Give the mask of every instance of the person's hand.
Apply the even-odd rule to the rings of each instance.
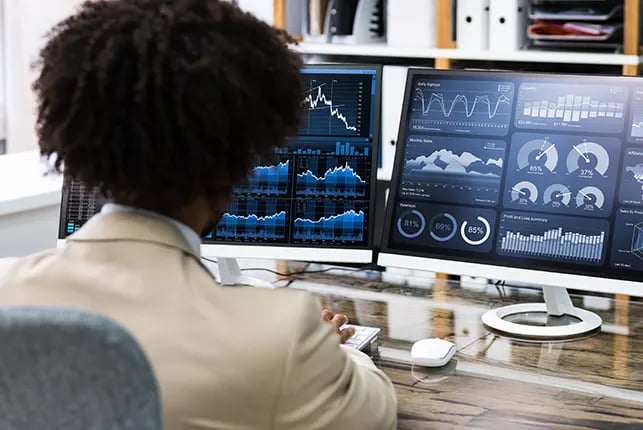
[[[327,309],[324,309],[321,314],[322,320],[329,323],[334,327],[336,332],[340,335],[341,339],[341,343],[345,343],[349,339],[355,334],[355,330],[353,327],[349,327],[342,329],[339,328],[348,322],[347,316],[342,314],[335,314],[331,311]]]

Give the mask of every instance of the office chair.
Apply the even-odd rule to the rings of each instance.
[[[76,430],[161,430],[161,409],[157,384],[150,365],[136,340],[123,328],[113,321],[97,314],[73,308],[27,306],[0,308],[0,430],[59,429]]]

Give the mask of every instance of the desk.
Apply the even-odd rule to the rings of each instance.
[[[572,296],[575,304],[597,312],[605,323],[602,332],[589,338],[563,343],[525,343],[498,337],[488,332],[481,324],[480,317],[486,310],[500,305],[543,300],[539,290],[505,288],[502,298],[495,287],[478,284],[463,284],[441,280],[426,280],[426,286],[421,288],[390,285],[376,281],[343,277],[313,277],[292,283],[293,287],[307,290],[319,296],[323,304],[334,311],[347,314],[353,323],[382,327],[379,365],[395,384],[399,402],[399,429],[489,429],[498,430],[545,429],[643,429],[643,301]],[[410,365],[410,347],[416,339],[436,336],[455,342],[459,351],[449,365],[441,369],[419,369]],[[590,309],[589,305],[603,310]]]

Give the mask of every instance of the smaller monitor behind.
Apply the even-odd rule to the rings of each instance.
[[[285,147],[276,151],[274,159],[256,167],[249,177],[248,184],[236,189],[233,202],[214,230],[204,238],[203,251],[205,255],[223,257],[273,258],[277,259],[334,262],[371,263],[373,258],[377,161],[379,150],[381,66],[335,65],[306,65],[302,71],[302,79],[306,91],[302,106],[302,125],[298,136],[289,139]]]

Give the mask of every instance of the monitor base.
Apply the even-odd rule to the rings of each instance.
[[[233,285],[238,286],[248,286],[260,288],[274,288],[273,284],[267,281],[249,276],[243,275],[236,259],[234,258],[217,258],[217,263],[219,275],[218,279],[221,284],[229,286]]]
[[[575,338],[584,337],[600,330],[602,323],[601,318],[595,313],[582,309],[574,307],[566,289],[555,287],[543,287],[545,303],[534,303],[510,305],[488,311],[482,317],[482,322],[488,329],[501,335],[527,340],[535,340],[540,341],[574,339]],[[534,316],[540,316],[534,323]],[[513,322],[519,320],[526,323]]]

